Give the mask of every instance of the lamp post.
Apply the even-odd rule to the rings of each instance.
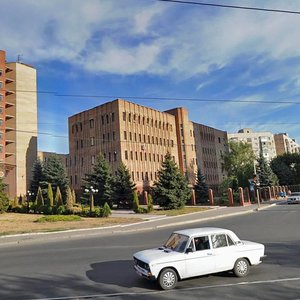
[[[29,190],[27,192],[27,213],[29,213],[29,212],[30,204],[29,206],[31,196],[34,196],[34,193]]]
[[[98,189],[94,189],[93,185],[92,187],[91,185],[90,187],[85,189],[85,192],[88,193],[89,193],[90,197],[89,195],[90,203],[90,217],[92,214],[92,212],[94,208],[94,201],[93,194],[98,192]]]

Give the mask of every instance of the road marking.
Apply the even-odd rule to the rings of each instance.
[[[57,297],[53,298],[42,298],[38,300],[73,300],[88,299],[108,297],[128,296],[149,295],[164,293],[177,292],[181,291],[198,290],[225,287],[244,285],[251,285],[258,284],[273,283],[293,281],[300,281],[300,277],[295,277],[297,278],[287,278],[283,279],[265,280],[256,281],[248,282],[250,281],[229,284],[225,284],[213,285],[192,287],[188,288],[176,289],[164,291],[160,291],[140,292],[129,292],[117,293],[103,294],[99,294],[80,296]]]

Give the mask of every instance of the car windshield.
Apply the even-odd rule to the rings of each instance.
[[[292,196],[300,196],[300,192],[295,192],[290,195]]]
[[[190,237],[176,233],[173,233],[164,245],[165,248],[173,250],[173,251],[182,252],[184,251],[187,243]]]

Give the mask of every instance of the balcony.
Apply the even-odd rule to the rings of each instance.
[[[13,115],[6,114],[5,119],[6,117],[6,121],[7,121],[16,117]]]
[[[10,90],[5,89],[7,90],[5,90],[5,95],[7,96],[11,95],[16,93],[15,92]]]
[[[10,72],[13,71],[13,69],[7,66],[6,65],[5,72],[8,73]]]
[[[7,78],[6,77],[5,83],[7,84],[12,83],[15,81],[13,79]]]

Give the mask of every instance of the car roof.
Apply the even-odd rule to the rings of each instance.
[[[192,237],[198,235],[206,235],[222,233],[227,233],[231,235],[233,234],[236,235],[230,230],[221,228],[211,227],[201,227],[203,228],[198,228],[186,229],[175,231],[175,233],[180,233],[178,234],[186,235]]]

